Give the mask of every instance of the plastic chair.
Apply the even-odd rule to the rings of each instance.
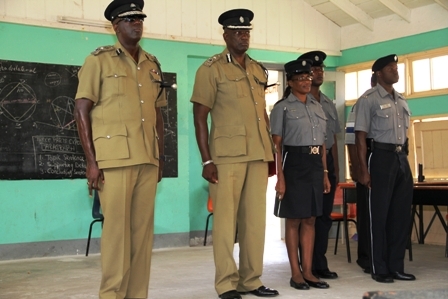
[[[207,237],[209,221],[210,218],[213,214],[213,206],[212,199],[209,195],[207,203],[207,210],[209,211],[209,215],[207,216],[206,223],[203,246],[206,246]],[[235,241],[233,242],[237,243],[238,231],[238,227],[236,230],[235,237]]]
[[[356,204],[357,197],[356,194],[356,189],[352,188],[342,188],[342,213],[332,212],[331,215],[332,221],[338,223],[336,237],[334,253],[336,256],[341,222],[343,223],[344,229],[345,240],[347,252],[347,258],[349,263],[351,263],[351,256],[349,243],[348,228],[348,222],[354,223],[356,228],[357,223],[355,219],[356,219],[356,214],[351,212],[352,209],[348,209],[349,204]]]
[[[92,216],[94,220],[91,222],[88,235],[86,251],[86,256],[88,256],[91,238],[92,229],[95,222],[101,222],[101,227],[103,227],[104,219],[104,217],[101,211],[100,201],[98,192],[95,189],[94,193],[94,197],[92,209]]]

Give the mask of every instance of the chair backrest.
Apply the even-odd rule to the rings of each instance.
[[[213,206],[212,199],[209,195],[207,205],[207,210],[210,212],[208,213],[213,213]]]
[[[95,219],[104,219],[101,209],[100,200],[98,191],[95,190],[94,193],[94,197],[92,209],[92,217]]]

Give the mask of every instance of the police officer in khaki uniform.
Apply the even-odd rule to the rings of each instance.
[[[265,107],[265,88],[267,81],[267,75],[264,67],[246,54],[249,47],[251,24],[253,12],[246,9],[234,9],[221,14],[218,21],[224,28],[223,37],[227,47],[223,52],[208,59],[197,71],[192,97],[196,137],[202,160],[203,171],[202,175],[209,183],[209,190],[214,209],[213,247],[216,270],[215,279],[215,288],[220,298],[227,299],[241,298],[240,293],[250,293],[257,296],[270,297],[278,295],[277,291],[263,286],[260,278],[262,274],[265,233],[266,195],[268,172],[268,161],[273,161],[273,147],[269,132],[269,123]],[[239,270],[233,258],[234,239],[237,226],[240,249]],[[207,119],[211,114],[211,127],[209,136]]]
[[[415,280],[415,275],[404,273],[404,259],[406,246],[409,236],[411,208],[413,193],[413,179],[407,157],[408,151],[407,131],[409,126],[411,112],[405,98],[394,90],[393,86],[399,79],[396,54],[392,54],[378,59],[372,66],[372,71],[376,74],[378,84],[367,92],[357,101],[356,108],[355,139],[360,167],[359,182],[369,188],[369,213],[371,217],[370,237],[371,241],[371,255],[372,259],[371,272],[372,278],[378,282],[389,283],[398,280]],[[367,147],[366,137],[371,139],[371,153],[368,160],[366,159]]]
[[[157,183],[162,179],[163,155],[163,121],[160,107],[166,105],[166,96],[161,87],[162,75],[159,64],[155,57],[142,49],[139,44],[142,34],[145,15],[142,10],[144,4],[142,0],[114,0],[106,9],[104,15],[111,23],[118,39],[114,46],[101,47],[88,56],[79,72],[79,84],[76,96],[75,113],[80,138],[86,156],[87,164],[86,174],[89,193],[94,189],[99,192],[102,209],[105,218],[101,241],[102,277],[99,296],[102,299],[147,298],[153,240],[154,214],[154,206]]]
[[[326,279],[333,279],[338,277],[337,273],[329,270],[327,259],[325,255],[327,251],[328,243],[328,236],[333,222],[331,217],[331,213],[333,209],[334,198],[336,187],[339,181],[339,170],[337,144],[337,139],[336,134],[341,131],[335,104],[325,94],[320,91],[320,87],[324,81],[324,61],[327,55],[321,51],[311,51],[301,55],[298,59],[308,59],[312,61],[311,69],[313,76],[310,94],[311,98],[320,103],[327,119],[326,126],[326,137],[325,141],[326,151],[326,160],[328,172],[328,176],[331,186],[330,192],[324,194],[323,199],[323,207],[322,216],[316,217],[315,226],[315,240],[313,256],[313,274],[318,277]]]

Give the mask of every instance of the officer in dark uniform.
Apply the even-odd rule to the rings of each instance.
[[[358,257],[356,263],[363,269],[364,273],[371,273],[370,267],[371,263],[370,258],[370,217],[368,211],[368,189],[362,184],[358,182],[359,170],[359,161],[357,155],[355,143],[355,134],[354,127],[356,116],[356,103],[352,108],[347,118],[345,136],[345,143],[347,147],[348,153],[350,174],[352,179],[356,185],[356,189],[357,201],[356,206],[357,228],[357,242],[358,240],[357,253]],[[371,79],[371,87],[376,86],[377,82],[375,74],[372,74]],[[370,154],[370,139],[367,139],[367,158]]]
[[[397,63],[398,59],[396,55],[392,54],[378,59],[372,66],[372,70],[377,77],[378,85],[366,92],[358,101],[356,111],[355,134],[358,157],[360,164],[359,182],[369,188],[369,213],[371,217],[371,254],[372,258],[371,271],[372,278],[378,282],[389,283],[398,280],[415,280],[415,275],[404,273],[404,257],[409,235],[409,228],[413,190],[413,179],[407,157],[408,151],[407,131],[409,126],[411,112],[405,98],[394,90],[393,86],[399,79]],[[367,145],[366,138],[371,138],[371,154],[367,162]]]
[[[277,173],[277,183],[275,188],[280,200],[278,216],[285,219],[285,242],[291,269],[290,286],[300,290],[307,290],[310,286],[321,289],[330,288],[327,283],[316,278],[312,272],[312,267],[314,240],[315,235],[314,228],[315,219],[322,214],[322,206],[323,194],[329,192],[331,188],[327,168],[325,151],[326,117],[321,105],[310,95],[312,77],[311,72],[311,60],[299,59],[285,64],[285,69],[289,93],[285,92],[284,99],[276,103],[271,113],[271,130],[275,146],[280,150],[283,146],[283,155],[276,155]],[[300,239],[302,270],[299,268],[298,249]]]
[[[316,217],[315,226],[315,240],[313,256],[313,274],[318,277],[328,279],[333,279],[338,277],[337,273],[329,270],[327,259],[325,255],[328,247],[328,236],[333,222],[331,217],[331,213],[333,209],[335,191],[339,180],[339,170],[337,144],[336,134],[341,131],[336,108],[333,102],[325,94],[320,91],[320,87],[324,81],[324,61],[327,55],[321,51],[311,51],[301,55],[298,59],[308,59],[312,61],[311,70],[313,74],[313,78],[311,87],[310,96],[321,104],[327,118],[326,127],[326,138],[325,142],[326,150],[326,159],[328,174],[331,186],[330,192],[323,195],[323,207],[322,216]]]

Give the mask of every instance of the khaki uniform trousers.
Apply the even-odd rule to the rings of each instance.
[[[263,259],[265,236],[266,210],[266,193],[268,174],[268,163],[261,161],[250,161],[241,163],[217,165],[218,175],[218,184],[209,184],[210,194],[212,198],[214,210],[213,229],[213,248],[216,271],[215,276],[215,289],[219,295],[230,290],[247,291],[252,291],[262,286],[261,278],[263,267]],[[239,251],[239,271],[236,265],[233,255],[235,233],[238,226]]]
[[[106,181],[99,192],[101,205],[104,217],[104,223],[101,242],[102,279],[99,294],[100,299],[147,298],[149,282],[154,225],[154,207],[156,190],[158,178],[158,167],[150,164],[143,164],[132,166],[106,169],[102,170]]]

